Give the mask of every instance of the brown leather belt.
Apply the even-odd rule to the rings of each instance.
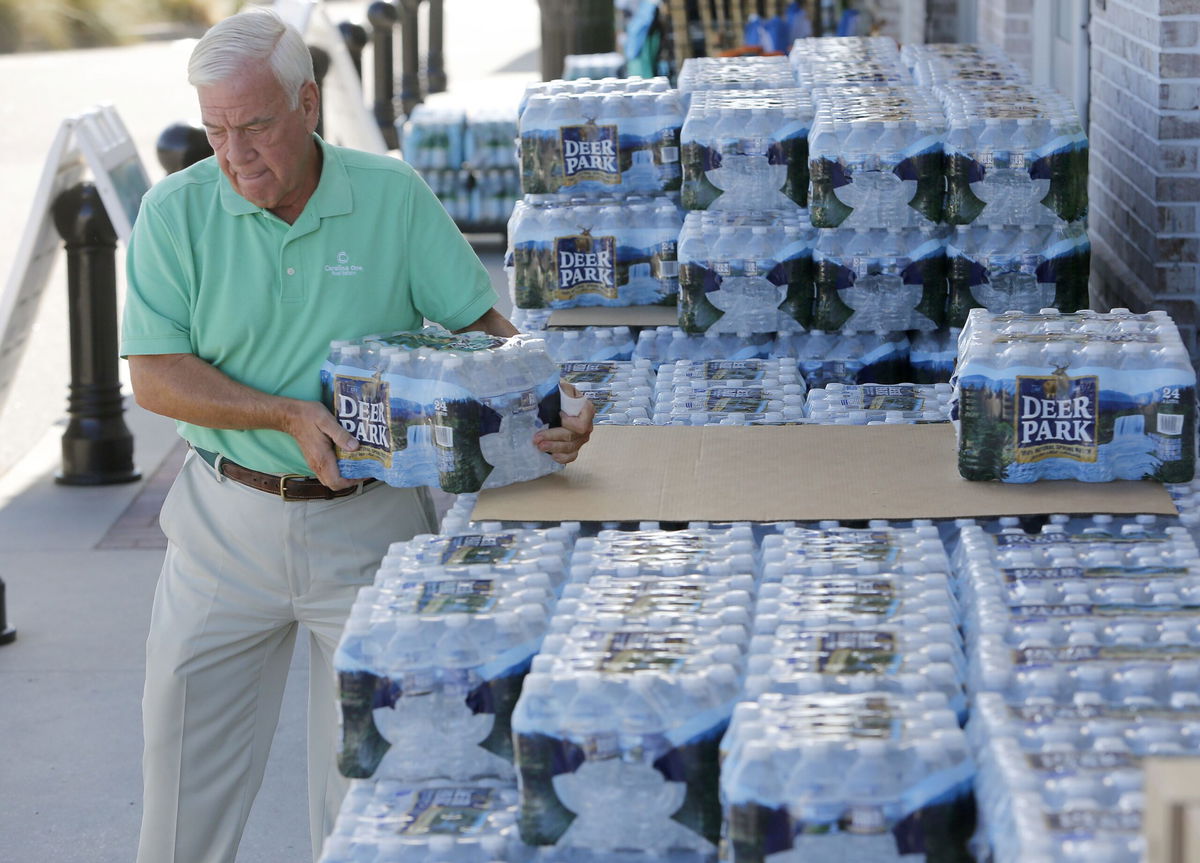
[[[308,477],[296,474],[278,474],[266,473],[247,468],[207,450],[193,447],[200,457],[223,476],[250,488],[278,496],[286,501],[330,500],[351,495],[375,482],[375,478],[368,478],[352,486],[339,490],[330,489],[314,477]]]

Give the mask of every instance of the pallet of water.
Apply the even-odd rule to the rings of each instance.
[[[574,385],[591,402],[595,412],[594,423],[599,424],[649,424],[653,406],[653,398],[656,375],[648,359],[625,362],[610,361],[602,362],[569,362],[560,364],[561,379]]]
[[[1086,228],[1079,224],[1000,226],[976,223],[958,226],[947,238],[948,303],[947,322],[952,327],[962,327],[971,308],[982,307],[993,313],[1016,311],[1032,314],[1044,308],[1055,308],[1062,312],[1075,312],[1087,307],[1091,248]]]
[[[1008,703],[997,693],[978,694],[967,732],[978,762],[976,789],[980,824],[974,846],[978,858],[1003,863],[1137,863],[1146,859],[1147,850],[1143,827],[1145,800],[1144,758],[1151,756],[1197,756],[1200,737],[1200,711],[1195,704]]]
[[[944,185],[943,147],[947,127],[941,104],[927,88],[899,85],[867,89],[832,85],[813,90],[815,112],[808,150],[811,196],[808,203],[812,225],[824,228],[902,228],[931,227],[942,220]]]
[[[932,89],[944,108],[947,125],[945,144],[946,197],[944,219],[952,225],[967,224],[978,221],[985,224],[1050,225],[1059,220],[1073,222],[1085,219],[1088,207],[1087,190],[1088,140],[1076,109],[1068,98],[1054,91],[1019,82],[957,81],[937,85]]]
[[[1038,314],[994,313],[979,308],[971,310],[959,341],[959,363],[955,375],[959,473],[967,479],[1024,482],[1053,479],[1092,481],[1151,479],[1169,483],[1191,481],[1195,468],[1195,372],[1173,321],[1161,310],[1137,315],[1121,308],[1105,314],[1088,311],[1065,315],[1048,308]]]
[[[528,196],[516,204],[508,224],[509,248],[512,261],[512,293],[515,307],[560,309],[587,306],[676,305],[678,289],[678,266],[676,250],[683,215],[669,198],[633,198],[593,201],[545,196]]]
[[[809,419],[824,424],[840,424],[863,425],[880,422],[892,424],[905,423],[947,422],[950,418],[950,402],[953,391],[949,384],[851,384],[829,383],[824,387],[810,389],[807,395],[806,414]]]
[[[813,102],[807,90],[785,89],[699,91],[693,94],[681,132],[681,203],[688,210],[804,209],[808,204],[809,168],[809,135],[813,120]]]
[[[392,778],[411,782],[439,778],[466,781],[485,776],[513,780],[510,716],[525,674],[540,644],[563,577],[570,533],[560,528],[445,537],[423,536],[395,546],[383,560],[371,587],[363,588],[356,599],[334,658],[342,718],[338,755],[339,771],[352,778]]]
[[[698,91],[786,89],[796,87],[796,81],[788,59],[779,55],[749,55],[737,57],[690,57],[683,60],[677,79],[677,84],[685,109],[689,108],[693,94]]]
[[[340,423],[358,439],[359,447],[355,451],[338,450],[339,471],[347,478],[374,478],[395,486],[435,486],[452,493],[471,492],[539,477],[562,467],[533,445],[534,432],[561,423],[558,369],[540,340],[520,335],[507,339],[476,332],[453,334],[432,325],[420,331],[375,334],[353,342],[334,342],[321,372],[323,399]]]
[[[737,212],[709,211],[687,213],[678,237],[677,255],[679,268],[678,293],[678,326],[687,333],[759,334],[807,328],[811,325],[814,307],[812,261],[815,233],[798,212],[783,210],[750,210]]]
[[[721,799],[724,823],[720,852],[721,863],[770,863],[788,861],[853,861],[861,863],[901,860],[923,863],[967,863],[967,844],[975,820],[971,784],[974,768],[965,736],[942,694],[930,692],[905,697],[881,692],[858,693],[766,694],[738,704],[721,745]]]
[[[717,747],[739,692],[755,585],[752,535],[750,529],[602,532],[592,541],[580,540],[563,602],[525,684],[512,719],[519,780],[521,836],[529,845],[556,846],[574,860],[587,853],[630,852],[711,856],[720,833],[720,809],[717,797]]]
[[[394,781],[352,781],[330,835],[326,839],[320,863],[521,863],[529,859],[529,850],[521,843],[516,827],[516,789],[506,784],[485,781],[465,783],[439,781],[417,784]]]
[[[617,194],[661,194],[679,190],[681,177],[679,133],[684,121],[678,91],[670,88],[667,78],[643,79],[566,80],[533,85],[526,90],[519,113],[519,141],[522,191],[528,195],[566,193],[606,196]]]
[[[813,328],[829,332],[842,330],[873,331],[935,330],[944,325],[947,297],[945,229],[926,228],[887,228],[823,229],[818,231],[813,256],[815,298]]]
[[[804,383],[793,358],[773,359],[686,361],[660,367],[655,390],[654,421],[655,425],[764,424],[801,421],[804,416]]]

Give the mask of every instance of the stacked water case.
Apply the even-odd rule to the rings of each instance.
[[[1056,518],[1035,533],[1011,524],[962,526],[955,555],[964,607],[973,706],[967,729],[980,766],[976,786],[980,824],[977,846],[998,863],[1102,860],[1129,863],[1144,860],[1142,758],[1151,755],[1196,755],[1195,732],[1200,715],[1196,598],[1200,595],[1200,555],[1187,530],[1173,519],[1096,517]]]
[[[678,290],[676,248],[681,218],[676,203],[681,178],[679,133],[684,119],[678,91],[670,88],[666,79],[583,79],[536,84],[526,89],[519,117],[522,198],[508,223],[508,266],[514,307],[521,309],[561,309],[582,306],[675,305]]]
[[[650,859],[710,859],[720,834],[717,749],[739,691],[750,629],[757,572],[753,535],[749,528],[621,532],[608,530],[577,542],[571,574],[547,636],[526,680],[512,719],[521,797],[519,827],[526,844],[553,847],[561,860],[592,860],[623,851],[659,855]]]
[[[562,381],[572,383],[591,403],[595,411],[595,423],[599,425],[610,424],[616,425],[649,424],[651,420],[656,373],[648,360],[627,361],[565,362],[560,365]]]
[[[533,445],[534,432],[559,423],[558,368],[546,353],[540,340],[521,335],[506,339],[475,332],[454,335],[437,326],[415,332],[395,332],[369,336],[355,342],[334,342],[322,372],[323,398],[337,419],[360,442],[356,451],[338,451],[339,471],[349,479],[374,478],[395,486],[434,486],[454,494],[540,477],[561,467]]]
[[[1163,311],[1136,315],[1125,310],[1063,314],[1051,309],[1032,315],[1017,313],[996,314],[973,308],[960,338],[959,363],[955,376],[959,472],[967,479],[1019,482],[1053,479],[1072,479],[1095,482],[1123,479],[1153,479],[1167,483],[1190,482],[1195,471],[1195,373],[1174,323]]]

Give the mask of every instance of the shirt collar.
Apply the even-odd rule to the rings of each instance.
[[[321,149],[323,158],[320,178],[317,186],[297,221],[296,225],[326,217],[346,214],[352,211],[352,195],[348,177],[344,164],[336,148],[330,145],[314,133],[313,138]],[[267,211],[248,201],[234,191],[228,178],[221,171],[220,194],[222,206],[230,215],[244,215]]]

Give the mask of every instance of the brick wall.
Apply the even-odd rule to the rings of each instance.
[[[1193,0],[1092,0],[1091,37],[1092,41],[1089,212],[1089,232],[1093,248],[1092,305],[1098,309],[1124,305],[1138,310],[1161,308],[1172,314],[1196,360],[1197,304],[1200,287],[1200,203],[1200,5]]]
[[[1012,60],[1027,69],[1032,69],[1032,13],[1034,0],[978,0],[977,22],[979,41],[990,43],[1001,47]],[[1053,2],[1065,2],[1065,0],[1053,0]]]

